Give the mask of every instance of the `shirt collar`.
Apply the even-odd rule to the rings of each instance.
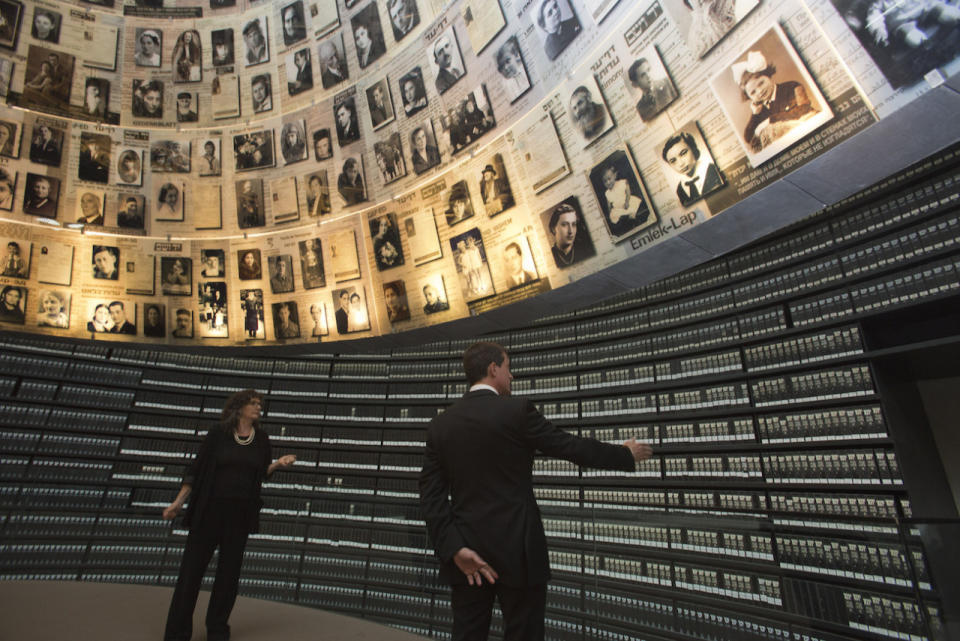
[[[481,390],[488,390],[493,392],[498,395],[500,395],[495,388],[486,384],[478,383],[471,386],[468,391],[471,392]]]

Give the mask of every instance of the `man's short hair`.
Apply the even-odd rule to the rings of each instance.
[[[571,94],[571,102],[575,96],[580,93],[585,94],[588,101],[592,102],[592,94],[589,88],[584,85],[580,85],[575,88]]]
[[[242,35],[246,35],[251,32],[255,30],[262,34],[260,27],[260,23],[258,19],[254,19],[245,25],[242,31]]]
[[[192,314],[189,310],[182,308],[180,308],[176,310],[176,315],[177,317],[184,316],[188,317]]]
[[[464,369],[469,385],[472,385],[486,377],[488,368],[490,363],[502,365],[506,356],[506,350],[498,344],[491,342],[477,342],[469,347],[464,353],[463,360]]]
[[[116,300],[109,303],[108,308],[112,308],[114,306],[118,306],[122,309],[124,309],[124,305],[122,301],[121,301]]]
[[[553,234],[557,225],[560,216],[567,213],[572,213],[577,214],[576,210],[569,203],[562,203],[554,209],[551,215],[548,226],[551,234]]]
[[[628,70],[628,77],[630,81],[633,85],[637,85],[639,80],[637,80],[639,73],[640,67],[644,64],[648,64],[647,58],[639,58],[638,60],[634,61],[631,65]]]
[[[700,151],[692,134],[681,131],[668,138],[664,145],[662,153],[662,157],[664,161],[667,161],[667,153],[671,147],[681,142],[685,143],[694,155],[695,160],[699,160],[700,155]]]
[[[185,92],[179,92],[177,95],[177,99],[192,99],[192,94],[189,92],[183,91]]]
[[[512,249],[519,255],[522,256],[522,250],[520,246],[517,242],[510,242],[504,249],[504,253]]]

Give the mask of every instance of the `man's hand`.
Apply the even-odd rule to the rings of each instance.
[[[652,449],[650,445],[644,442],[638,442],[634,437],[623,443],[623,446],[630,450],[635,462],[640,462],[650,458],[652,455]]]
[[[495,570],[486,563],[476,552],[469,548],[463,547],[458,551],[454,557],[454,562],[460,570],[467,578],[469,585],[481,586],[483,577],[491,584],[494,584],[499,577]]]

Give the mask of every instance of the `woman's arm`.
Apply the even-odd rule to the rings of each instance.
[[[192,485],[184,483],[181,487],[177,496],[173,502],[162,511],[163,519],[167,520],[171,520],[179,514],[186,499],[192,491]]]
[[[296,460],[296,456],[291,454],[280,456],[268,466],[266,476],[269,477],[279,468],[285,468],[291,466]]]

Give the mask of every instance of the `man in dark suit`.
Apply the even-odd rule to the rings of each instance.
[[[649,445],[631,439],[620,446],[575,436],[554,426],[541,415],[529,400],[510,397],[511,377],[508,355],[499,344],[481,342],[469,347],[462,358],[470,389],[466,395],[429,423],[425,459],[419,480],[421,504],[431,541],[441,561],[441,577],[452,584],[453,641],[486,639],[495,597],[499,599],[504,618],[504,638],[508,641],[543,639],[547,581],[550,577],[546,538],[532,487],[532,464],[537,451],[587,466],[629,471],[652,454]]]
[[[709,154],[702,154],[693,135],[685,131],[680,131],[667,139],[663,147],[662,158],[680,177],[675,191],[682,206],[687,207],[718,189],[724,185],[724,179]]]
[[[350,291],[344,288],[339,294],[339,306],[335,313],[336,322],[338,333],[342,335],[348,332],[348,328]]]

